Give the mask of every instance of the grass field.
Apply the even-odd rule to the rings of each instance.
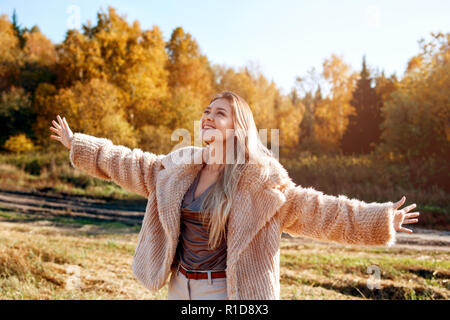
[[[138,229],[119,224],[101,223],[88,223],[82,220],[35,220],[23,215],[0,211],[0,299],[167,299],[167,285],[157,292],[149,292],[134,279],[131,269],[132,258],[137,241]],[[305,243],[296,239],[283,239],[281,254],[281,299],[450,299],[450,263],[447,252],[428,250],[390,249],[333,245],[321,243]],[[379,289],[368,289],[368,281],[376,279],[366,271],[369,266],[380,269]]]
[[[40,191],[47,195],[58,195],[64,198],[41,203],[40,197],[31,207],[25,194],[11,200],[11,194],[3,193],[3,203],[8,205],[7,209],[0,208],[0,299],[167,299],[167,285],[156,293],[149,292],[133,278],[131,264],[140,226],[126,224],[119,221],[102,221],[83,216],[72,217],[73,203],[79,205],[81,200],[69,198],[79,194],[103,201],[125,201],[129,204],[142,202],[143,198],[128,192],[111,182],[95,179],[70,166],[67,152],[49,152],[41,154],[0,154],[0,190]],[[450,299],[450,261],[448,251],[429,249],[420,250],[396,247],[390,249],[334,245],[283,238],[281,256],[281,299]],[[411,175],[412,169],[397,163],[379,163],[365,156],[356,157],[319,158],[307,156],[285,163],[293,181],[304,186],[312,186],[327,194],[343,194],[366,201],[393,201],[406,194],[408,203],[417,203],[417,211],[421,212],[420,227],[448,231],[450,227],[449,193],[444,189],[430,184],[429,176]],[[379,289],[368,289],[368,281],[375,277],[368,272],[368,268],[379,272]],[[431,165],[424,164],[422,172],[430,172],[446,181],[446,176]]]

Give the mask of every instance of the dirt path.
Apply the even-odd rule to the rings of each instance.
[[[41,192],[25,192],[0,190],[0,204],[2,212],[10,210],[20,214],[35,215],[40,218],[51,217],[66,217],[92,219],[100,221],[118,221],[126,224],[135,225],[141,223],[145,210],[146,200],[138,201],[116,200],[107,200],[82,196],[69,195],[65,194],[51,195]],[[423,250],[429,250],[450,251],[450,231],[440,231],[424,229],[413,226],[414,234],[397,233],[397,242],[395,247]],[[312,240],[300,238],[295,238],[295,241],[304,242],[312,242]]]
[[[66,217],[91,219],[101,221],[118,221],[132,225],[140,223],[144,215],[146,202],[144,198],[142,201],[110,200],[65,194],[51,195],[40,192],[29,192],[0,190],[0,205],[3,211],[9,210],[22,214],[35,215],[39,218],[47,217]]]

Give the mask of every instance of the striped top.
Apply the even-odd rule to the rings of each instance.
[[[212,250],[208,246],[209,235],[208,228],[209,219],[202,220],[200,209],[205,197],[215,184],[215,182],[210,186],[196,199],[193,198],[200,179],[201,170],[197,175],[184,197],[182,203],[180,211],[181,215],[180,220],[180,234],[176,257],[183,267],[190,270],[226,270],[226,242],[223,238],[219,246]]]

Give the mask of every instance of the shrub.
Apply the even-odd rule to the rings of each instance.
[[[27,138],[25,134],[22,133],[15,136],[10,137],[4,144],[4,148],[11,152],[18,153],[29,151],[34,149],[34,146],[32,142],[29,138]]]

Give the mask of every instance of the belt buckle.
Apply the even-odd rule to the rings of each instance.
[[[179,267],[179,269],[183,269],[187,277],[187,278],[199,280],[197,279],[202,279],[204,278],[201,278],[201,274],[207,273],[208,275],[208,277],[204,279],[212,279],[214,275],[216,275],[219,273],[223,273],[224,271],[209,271],[202,272],[191,270],[189,270],[185,268],[180,264]]]

